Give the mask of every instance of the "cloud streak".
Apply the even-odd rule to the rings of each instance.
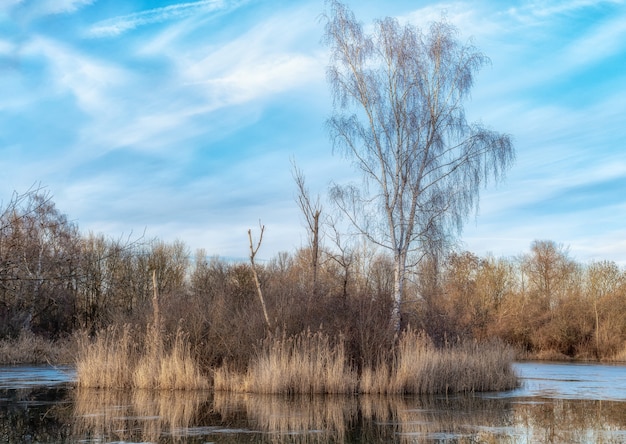
[[[92,25],[88,30],[87,35],[94,38],[111,37],[115,37],[143,26],[161,23],[166,21],[183,19],[194,15],[200,13],[232,10],[246,3],[246,1],[204,0],[180,3],[163,7],[146,10],[135,13],[103,20]]]

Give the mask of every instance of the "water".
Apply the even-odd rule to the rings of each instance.
[[[287,443],[370,443],[386,442],[409,443],[626,443],[626,367],[609,365],[545,363],[516,363],[516,368],[522,379],[522,387],[508,392],[477,394],[472,396],[402,397],[354,396],[288,397],[244,394],[231,395],[207,392],[180,393],[176,392],[76,390],[72,385],[75,375],[71,368],[32,367],[0,367],[0,442],[13,443],[33,442],[44,443],[74,442],[91,443],[125,442],[130,443],[225,443],[248,442]]]

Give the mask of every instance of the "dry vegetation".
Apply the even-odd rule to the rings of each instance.
[[[202,375],[196,362],[191,356],[190,346],[186,334],[179,330],[168,348],[162,335],[154,333],[154,328],[146,335],[142,344],[136,341],[137,334],[129,325],[119,328],[114,327],[100,332],[94,340],[86,338],[81,342],[76,365],[79,387],[88,388],[118,388],[180,390],[204,389],[209,387],[207,378]]]
[[[482,344],[468,343],[440,348],[434,346],[428,338],[411,330],[407,330],[400,339],[397,347],[390,351],[393,356],[391,364],[382,358],[375,367],[364,368],[360,376],[346,361],[345,345],[342,339],[333,344],[329,337],[320,333],[303,333],[295,337],[270,340],[259,355],[253,360],[245,373],[239,373],[224,366],[215,372],[215,391],[294,394],[313,394],[317,393],[338,394],[362,393],[371,394],[431,394],[461,392],[474,392],[508,390],[517,386],[518,380],[510,365],[513,359],[512,351],[501,343],[494,342]]]
[[[347,364],[344,341],[340,339],[334,344],[326,334],[305,332],[292,337],[268,338],[260,351],[251,361],[245,373],[242,374],[232,370],[226,365],[216,370],[214,378],[214,386],[217,391],[252,392],[256,393],[309,394],[343,394],[356,392],[358,382],[357,373]]]
[[[3,363],[36,362],[64,363],[76,359],[82,386],[167,388],[206,387],[214,375],[218,389],[268,392],[352,392],[389,393],[487,390],[510,386],[508,366],[513,356],[500,343],[514,348],[518,356],[571,359],[626,360],[626,272],[613,262],[576,263],[562,246],[550,241],[534,241],[528,253],[512,258],[478,257],[468,252],[452,253],[445,257],[430,256],[423,260],[405,289],[402,310],[402,335],[397,336],[389,321],[392,307],[393,264],[389,257],[368,246],[337,245],[332,249],[321,248],[314,256],[308,247],[255,265],[272,333],[259,301],[254,275],[249,264],[210,259],[200,250],[192,262],[188,249],[180,242],[168,244],[156,240],[124,242],[93,235],[83,236],[44,196],[32,195],[0,214],[0,355]],[[155,287],[159,296],[157,313],[153,304]],[[481,373],[488,375],[487,382],[475,376]]]
[[[71,337],[55,340],[51,340],[36,335],[29,331],[22,331],[17,338],[7,338],[0,340],[0,365],[29,364],[44,364],[48,363],[59,364],[70,364],[74,363],[77,343],[76,337]]]

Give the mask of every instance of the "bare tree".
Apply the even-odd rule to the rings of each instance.
[[[297,203],[303,213],[308,231],[311,254],[312,280],[312,295],[316,297],[317,291],[318,274],[319,264],[320,238],[320,219],[322,208],[320,201],[319,196],[313,200],[305,183],[305,177],[302,171],[296,166],[295,162],[292,162],[292,175],[297,187]]]
[[[265,226],[260,224],[260,234],[258,242],[255,248],[253,241],[251,228],[248,231],[250,254],[250,262],[255,284],[256,289],[259,297],[263,312],[264,317],[268,331],[271,331],[271,325],[266,307],[265,301],[256,268],[255,259],[257,253],[261,245],[263,237]]]
[[[394,299],[391,320],[397,331],[400,327],[400,309],[407,268],[415,254],[415,264],[428,249],[437,248],[460,231],[465,220],[477,207],[480,189],[489,178],[499,179],[515,158],[510,137],[490,130],[479,124],[466,122],[463,101],[468,97],[475,74],[489,59],[474,47],[457,41],[457,30],[445,21],[433,23],[427,33],[411,25],[402,26],[393,18],[375,21],[372,34],[367,34],[348,8],[335,0],[330,0],[330,14],[326,16],[325,41],[330,48],[331,60],[327,75],[334,98],[334,113],[327,123],[334,147],[344,151],[363,175],[363,187],[334,185],[331,195],[338,206],[350,219],[356,228],[373,242],[392,251],[394,259]]]

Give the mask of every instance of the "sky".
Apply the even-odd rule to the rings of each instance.
[[[182,240],[192,252],[202,247],[208,255],[244,259],[248,253],[248,228],[258,235],[260,222],[267,228],[257,257],[269,259],[281,251],[293,252],[308,242],[291,172],[294,161],[303,172],[311,194],[320,196],[326,212],[334,211],[326,198],[330,184],[360,180],[347,159],[334,152],[325,125],[333,110],[327,81],[328,49],[322,44],[324,0],[0,0],[0,207],[7,204],[13,192],[23,192],[39,184],[51,194],[56,207],[83,231],[117,238],[142,235],[168,241]],[[345,2],[367,27],[374,19],[390,16],[422,28],[444,16],[459,29],[459,38],[478,47],[492,62],[478,73],[466,110],[468,119],[512,136],[517,160],[502,183],[489,185],[481,191],[479,212],[468,220],[458,246],[482,256],[511,257],[527,252],[533,240],[551,240],[563,246],[578,261],[610,260],[626,266],[626,4],[624,0],[466,1],[404,1],[353,0]]]

